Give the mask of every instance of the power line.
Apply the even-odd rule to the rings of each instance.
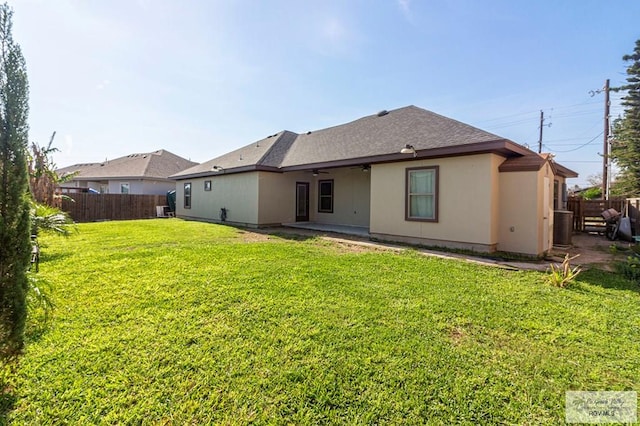
[[[579,106],[595,104],[599,104],[599,102],[595,102],[595,101],[593,102],[585,102],[571,105],[555,107],[550,109],[566,109]]]
[[[497,123],[493,125],[484,125],[488,130],[505,128],[527,123],[533,123],[536,118],[533,117],[529,118],[501,123]],[[553,118],[569,118],[585,116],[596,114],[599,111],[593,110],[586,111],[579,111],[572,113],[568,113],[564,114],[554,115]]]
[[[547,142],[551,142],[552,143],[557,142],[572,141],[579,140],[583,140],[584,138],[584,136],[580,137],[568,138],[559,139],[555,139],[547,140]],[[581,145],[579,144],[561,144],[564,145]]]
[[[538,114],[539,111],[528,111],[494,118],[483,120],[476,122],[479,124],[511,118],[520,116]],[[568,109],[577,107],[587,105],[599,104],[599,102],[585,102],[569,105],[561,106],[549,108],[542,108],[548,110],[557,110]],[[496,125],[500,126],[515,123],[519,124],[527,121],[537,119],[535,116],[530,119],[526,119],[520,120],[514,122],[500,123]]]
[[[549,147],[545,144],[544,146],[555,152],[562,153],[566,153],[575,151],[584,147],[590,144],[596,140],[598,138],[604,134],[604,130],[601,132],[586,143],[581,145],[576,148],[569,150],[554,150]]]
[[[522,113],[518,113],[500,117],[498,117],[490,119],[478,121],[478,123],[483,123],[500,120],[504,119],[511,118],[523,115],[526,115],[534,113],[535,112],[524,112]]]
[[[526,119],[515,121],[503,123],[499,123],[495,125],[491,126],[485,126],[490,129],[494,129],[508,127],[512,126],[529,122],[534,120],[534,118],[530,118],[532,119]]]
[[[544,146],[550,149],[551,149],[551,146],[566,147],[577,146],[581,146],[585,144],[583,143],[576,143],[558,144],[549,144],[545,143]]]
[[[575,117],[588,115],[598,113],[601,111],[599,110],[591,109],[593,110],[578,111],[571,113],[557,115],[553,118],[560,118]]]

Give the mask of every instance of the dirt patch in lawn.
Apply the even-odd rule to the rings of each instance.
[[[333,236],[322,236],[321,239],[329,244],[336,249],[337,252],[342,253],[360,253],[385,250],[383,251],[392,250],[399,251],[400,249],[382,245],[366,241],[355,241]]]
[[[578,257],[573,260],[571,264],[586,266],[595,266],[605,270],[612,271],[616,262],[623,260],[630,254],[631,247],[635,244],[629,242],[608,240],[605,236],[594,233],[577,233],[572,235],[572,246],[566,247],[554,247],[551,253],[554,261],[561,262],[567,252],[572,257],[577,255]]]
[[[462,340],[465,338],[466,334],[464,330],[461,327],[457,326],[451,329],[449,333],[449,337],[452,343],[457,346],[457,345],[461,344]]]
[[[275,241],[274,237],[266,233],[261,232],[257,232],[246,230],[238,230],[239,237],[242,241],[248,243],[252,243],[270,241]]]
[[[290,239],[298,241],[315,238],[319,239],[322,243],[333,248],[338,252],[343,253],[358,253],[392,249],[399,250],[396,248],[390,247],[386,247],[363,238],[347,236],[341,234],[325,233],[320,233],[316,231],[310,231],[298,229],[290,231],[283,228],[279,228],[275,230],[249,230],[243,229],[238,231],[239,237],[245,243],[272,242],[276,242],[285,239]]]
[[[610,241],[605,236],[594,233],[575,233],[572,237],[572,246],[556,246],[544,260],[520,261],[499,260],[470,256],[457,253],[439,252],[432,250],[421,250],[425,255],[429,255],[470,260],[499,266],[544,271],[548,269],[550,263],[561,263],[567,252],[571,257],[579,255],[571,264],[586,267],[595,267],[610,271],[614,270],[616,262],[623,260],[629,255],[633,243],[621,241]],[[375,242],[363,237],[328,232],[278,227],[274,228],[253,230],[243,229],[239,231],[239,238],[248,243],[270,241],[274,242],[285,239],[303,240],[317,238],[334,247],[337,251],[345,253],[358,253],[385,250],[402,251],[406,246]]]

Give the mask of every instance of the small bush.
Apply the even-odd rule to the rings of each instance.
[[[546,279],[548,283],[556,287],[565,288],[569,286],[581,272],[581,268],[578,266],[571,268],[570,261],[578,257],[579,255],[571,257],[567,253],[561,265],[550,264],[550,269]]]
[[[640,283],[640,258],[637,256],[628,256],[625,261],[619,262],[615,265],[618,272],[626,278],[635,282]]]
[[[27,297],[28,316],[29,320],[27,324],[29,334],[37,334],[43,331],[47,328],[50,317],[55,307],[50,296],[51,292],[51,287],[46,281],[39,278],[33,273],[28,272],[29,285]]]

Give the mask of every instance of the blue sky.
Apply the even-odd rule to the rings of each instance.
[[[251,0],[203,1],[127,0],[9,0],[14,10],[14,38],[21,46],[27,62],[30,85],[30,139],[45,145],[54,129],[57,133],[55,144],[61,151],[53,157],[59,167],[76,163],[101,161],[133,153],[165,149],[200,163],[281,130],[304,132],[347,122],[369,114],[412,104],[537,148],[540,109],[545,112],[544,151],[556,153],[556,160],[582,174],[569,184],[585,185],[589,176],[601,172],[604,95],[588,93],[601,88],[608,77],[613,87],[625,83],[624,54],[631,53],[639,33],[640,2],[636,0],[604,1],[422,0],[327,0],[319,1]],[[612,117],[620,115],[619,94],[612,94]]]

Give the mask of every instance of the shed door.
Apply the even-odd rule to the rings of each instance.
[[[309,182],[296,182],[296,222],[303,221],[309,221]]]

